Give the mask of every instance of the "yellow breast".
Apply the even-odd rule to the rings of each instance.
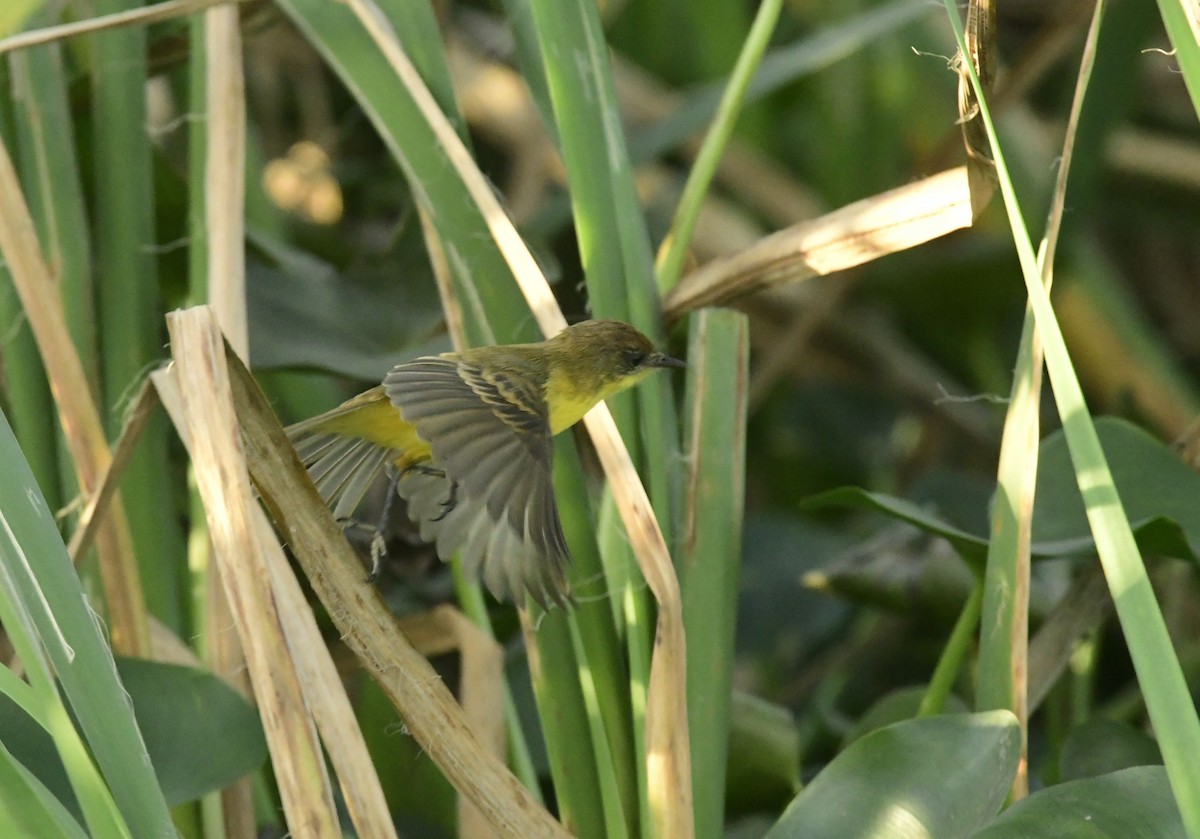
[[[551,433],[556,435],[580,421],[587,412],[600,402],[612,395],[626,389],[641,380],[649,371],[615,380],[598,387],[592,386],[580,387],[577,381],[553,369],[549,376],[546,391],[546,398],[549,409]]]

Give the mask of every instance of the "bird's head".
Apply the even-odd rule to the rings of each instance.
[[[623,322],[612,320],[589,320],[570,326],[552,339],[550,346],[554,365],[565,365],[577,389],[597,393],[597,401],[635,384],[655,369],[687,366],[684,362],[657,351],[649,339],[635,328]]]

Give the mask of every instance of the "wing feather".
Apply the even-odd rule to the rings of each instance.
[[[289,429],[300,459],[307,469],[322,498],[331,507],[335,517],[341,519],[350,517],[378,477],[389,454],[388,450],[365,440],[303,429],[293,432]]]
[[[410,514],[419,521],[423,537],[435,542],[443,559],[462,547],[464,566],[471,573],[481,572],[487,588],[499,597],[527,590],[542,605],[567,602],[565,569],[570,557],[558,517],[552,482],[552,444],[546,401],[519,365],[519,358],[488,372],[456,356],[421,358],[393,369],[384,380],[385,395],[430,446],[433,466],[444,472],[445,478],[415,472],[401,478],[398,488],[409,504]],[[447,512],[443,502],[453,494],[455,506]]]

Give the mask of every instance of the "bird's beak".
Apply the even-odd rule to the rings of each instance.
[[[666,355],[660,352],[656,352],[649,355],[643,363],[644,366],[654,368],[687,368],[686,362]]]

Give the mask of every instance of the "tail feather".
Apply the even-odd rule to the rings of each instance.
[[[330,506],[335,517],[339,519],[350,518],[380,474],[388,458],[389,450],[364,440],[317,431],[310,428],[292,428],[287,429],[302,462],[307,469],[323,500]]]

